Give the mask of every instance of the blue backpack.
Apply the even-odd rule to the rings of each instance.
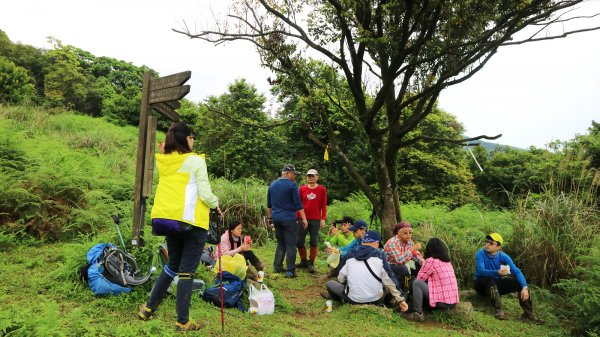
[[[87,280],[90,288],[95,295],[117,295],[121,293],[128,293],[132,291],[131,287],[142,284],[148,280],[151,274],[141,275],[134,257],[111,244],[97,244],[88,251],[86,256],[88,264],[87,269]]]
[[[238,277],[228,272],[224,271],[222,272],[223,284],[223,297],[224,307],[228,308],[237,307],[240,311],[244,312],[244,307],[242,302],[242,298],[246,282]],[[215,286],[206,289],[202,295],[202,299],[219,307],[221,306],[220,285],[219,275],[215,279]]]

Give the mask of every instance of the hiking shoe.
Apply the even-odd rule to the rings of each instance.
[[[526,322],[533,323],[538,325],[542,325],[545,324],[545,321],[541,319],[540,319],[535,315],[534,314],[528,315],[524,313],[521,316],[521,321]]]
[[[195,331],[199,330],[204,327],[205,324],[201,322],[193,322],[190,320],[185,324],[181,324],[183,323],[176,322],[175,329],[176,331],[181,332],[191,331]]]
[[[154,315],[154,310],[151,309],[146,306],[146,304],[141,304],[143,305],[140,305],[138,313],[138,318],[142,320],[146,321],[153,317]]]
[[[309,265],[307,260],[304,260],[302,261],[298,264],[295,265],[296,269],[307,268],[308,266]]]
[[[410,320],[416,322],[424,322],[425,320],[424,314],[423,313],[413,312],[409,317]]]
[[[327,300],[331,300],[333,299],[331,295],[328,290],[324,289],[320,292],[320,294],[322,298]]]
[[[508,318],[508,317],[504,312],[502,309],[497,309],[495,313],[495,318],[499,320],[507,320]]]
[[[294,278],[296,277],[296,273],[292,271],[287,271],[285,277],[288,278]]]
[[[316,273],[316,270],[314,266],[314,261],[309,261],[307,264],[307,270],[311,273]]]

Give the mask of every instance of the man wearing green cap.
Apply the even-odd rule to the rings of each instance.
[[[521,317],[522,320],[529,321],[539,324],[545,323],[536,317],[533,312],[532,303],[527,283],[521,271],[514,263],[510,256],[502,251],[503,239],[501,235],[497,233],[492,233],[486,236],[487,241],[485,247],[479,250],[475,255],[476,266],[474,287],[478,294],[490,298],[491,302],[495,309],[495,318],[502,320],[506,320],[507,316],[502,309],[500,295],[516,292],[519,292],[519,302],[524,312]]]

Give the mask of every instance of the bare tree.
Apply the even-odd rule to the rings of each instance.
[[[440,93],[444,88],[463,82],[482,69],[501,46],[563,37],[573,33],[599,29],[595,27],[566,31],[554,36],[539,36],[548,26],[586,18],[573,15],[572,9],[583,1],[560,1],[538,0],[527,1],[493,0],[460,1],[366,0],[239,0],[234,2],[227,20],[216,23],[212,30],[192,31],[185,26],[173,31],[216,44],[239,40],[249,41],[256,46],[263,64],[273,70],[279,76],[287,76],[297,83],[299,95],[311,95],[315,84],[306,68],[307,61],[312,56],[326,61],[345,78],[353,100],[352,108],[337,105],[355,125],[357,131],[366,134],[377,181],[377,189],[372,188],[364,181],[336,141],[336,133],[330,122],[328,109],[315,106],[327,131],[327,139],[320,139],[307,129],[308,137],[323,148],[329,143],[330,150],[344,161],[348,172],[368,197],[382,222],[386,237],[390,236],[393,225],[401,219],[400,200],[397,191],[396,159],[401,148],[417,141],[445,141],[445,139],[423,136],[411,138],[410,134],[432,110]],[[513,40],[515,34],[533,26],[540,28],[521,40]],[[327,97],[335,104],[339,99],[332,90],[325,88]],[[479,138],[493,139],[498,137],[479,136]]]

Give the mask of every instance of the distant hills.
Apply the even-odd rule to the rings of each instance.
[[[526,149],[524,149],[512,146],[496,143],[489,142],[480,140],[475,140],[477,141],[468,142],[472,144],[476,143],[483,147],[489,152],[494,150],[500,147],[506,147],[510,148],[514,150],[522,151],[526,151]]]

